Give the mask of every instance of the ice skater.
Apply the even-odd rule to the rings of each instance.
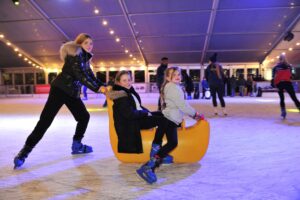
[[[298,109],[300,113],[300,103],[295,93],[292,83],[291,84],[292,72],[291,73],[292,68],[291,66],[287,61],[286,56],[282,53],[279,57],[279,63],[273,68],[272,73],[273,86],[277,87],[278,88],[278,92],[280,99],[281,116],[284,120],[285,119],[287,114],[286,111],[285,103],[284,98],[284,90],[289,94],[295,105]]]
[[[162,86],[160,95],[162,112],[167,121],[165,128],[165,130],[155,134],[150,155],[150,159],[147,163],[143,165],[136,171],[139,176],[144,179],[147,183],[151,184],[156,182],[157,178],[155,173],[155,169],[162,163],[162,158],[164,158],[173,150],[177,147],[178,141],[177,130],[178,126],[182,123],[184,113],[190,116],[194,119],[199,120],[203,120],[204,116],[200,114],[193,108],[184,100],[184,94],[180,86],[181,78],[181,73],[179,67],[171,67],[166,69],[165,76],[165,80]],[[165,133],[167,138],[167,143],[161,147],[162,139]]]
[[[50,126],[61,107],[64,105],[69,109],[77,122],[76,129],[71,148],[72,150],[72,154],[84,154],[93,152],[92,147],[81,143],[84,136],[89,120],[90,116],[80,97],[81,86],[84,85],[94,92],[106,91],[104,86],[103,88],[103,83],[96,79],[90,67],[89,61],[92,57],[91,53],[93,46],[92,38],[88,34],[82,33],[76,37],[75,41],[68,42],[63,45],[60,50],[60,55],[64,63],[62,71],[52,83],[49,95],[46,103],[40,116],[40,118],[31,134],[28,137],[23,148],[20,151],[14,159],[14,168],[17,168],[23,165],[28,155],[42,138],[47,130]]]

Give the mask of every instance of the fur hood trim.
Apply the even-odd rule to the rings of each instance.
[[[73,56],[80,55],[78,54],[82,53],[82,49],[80,45],[75,43],[74,41],[69,41],[71,42],[68,42],[62,45],[60,49],[60,57],[64,62],[64,58],[65,59],[67,55]]]
[[[111,100],[115,100],[123,97],[127,97],[129,95],[123,90],[112,90],[111,92],[110,90],[107,94],[107,95]]]

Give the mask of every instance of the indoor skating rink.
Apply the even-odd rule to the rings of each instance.
[[[21,199],[143,199],[165,199],[244,200],[300,200],[300,115],[289,97],[285,93],[288,111],[287,120],[280,120],[279,99],[277,93],[264,93],[262,97],[225,97],[229,115],[225,117],[221,115],[214,117],[210,100],[190,100],[189,102],[205,115],[210,124],[211,130],[210,143],[207,153],[199,163],[187,164],[176,164],[160,167],[157,172],[158,182],[152,185],[147,184],[139,179],[134,172],[141,164],[125,164],[118,161],[115,157],[110,146],[107,109],[100,108],[104,101],[104,95],[90,95],[90,99],[85,102],[91,114],[90,122],[83,142],[93,146],[94,152],[88,155],[71,155],[71,142],[76,123],[69,111],[64,107],[60,111],[45,136],[28,157],[24,165],[19,170],[13,170],[13,159],[23,145],[25,140],[34,127],[38,119],[46,100],[46,96],[0,98],[1,111],[0,116],[0,200]],[[157,96],[148,94],[142,94],[142,100],[145,106],[152,110],[156,109]],[[192,119],[187,121],[188,125],[193,123]]]

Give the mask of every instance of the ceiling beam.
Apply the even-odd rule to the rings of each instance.
[[[210,15],[210,17],[208,25],[207,31],[203,48],[201,57],[200,64],[202,64],[203,66],[205,56],[209,45],[211,36],[213,29],[215,19],[219,3],[219,0],[213,0],[212,9]]]
[[[284,38],[286,36],[287,32],[292,31],[292,30],[294,27],[298,22],[300,18],[300,14],[298,14],[285,30],[281,33],[281,35],[277,37],[277,38],[270,48],[264,56],[265,57],[261,60],[260,61],[261,64],[266,58],[278,45]]]
[[[30,6],[42,17],[44,21],[45,21],[59,33],[63,36],[63,39],[68,41],[72,40],[70,38],[58,25],[51,19],[49,17],[41,7],[33,0],[28,0],[30,1],[27,1]]]
[[[148,60],[147,60],[145,55],[139,42],[138,41],[138,40],[135,29],[134,30],[133,24],[129,16],[127,7],[124,1],[123,0],[119,0],[119,3],[124,15],[126,22],[127,20],[128,25],[133,37],[135,42],[142,57],[146,66],[148,66]]]

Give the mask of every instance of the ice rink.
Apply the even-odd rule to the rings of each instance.
[[[18,170],[13,170],[13,159],[23,145],[27,137],[35,126],[46,100],[46,96],[0,98],[0,199],[6,200],[13,199],[145,199],[160,199],[247,200],[300,200],[300,115],[287,95],[286,100],[288,111],[287,120],[280,120],[279,99],[277,93],[268,93],[260,97],[226,97],[228,116],[213,116],[213,111],[210,100],[190,100],[189,102],[207,117],[211,128],[210,144],[206,155],[199,163],[189,164],[176,164],[160,167],[157,172],[158,180],[157,184],[149,185],[139,179],[134,172],[141,164],[125,164],[118,161],[111,150],[109,138],[107,109],[100,108],[104,101],[104,95],[93,95],[85,103],[91,114],[90,122],[83,142],[93,146],[94,152],[88,155],[72,156],[70,147],[76,123],[69,111],[63,107],[44,137],[28,157],[24,165]],[[152,110],[156,109],[157,95],[143,94],[142,99],[144,105]],[[188,120],[188,125],[194,122]]]

